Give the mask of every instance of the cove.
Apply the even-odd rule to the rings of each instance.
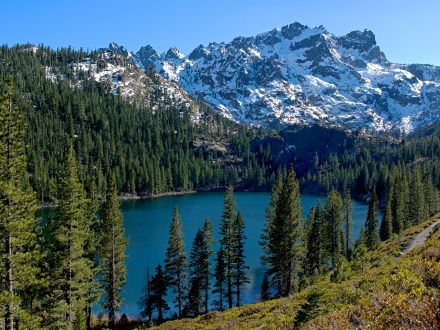
[[[211,192],[123,201],[121,207],[124,216],[125,232],[130,241],[126,251],[127,276],[127,280],[122,292],[123,302],[120,311],[130,316],[139,316],[138,302],[142,289],[146,282],[146,269],[149,268],[150,276],[154,274],[154,270],[158,263],[163,263],[168,242],[170,224],[174,207],[178,205],[179,210],[182,220],[186,246],[185,250],[189,254],[194,237],[198,229],[202,227],[206,216],[210,218],[213,228],[213,234],[217,242],[220,237],[218,233],[223,204],[224,192]],[[234,192],[238,208],[242,213],[246,227],[245,231],[247,238],[245,247],[246,263],[250,268],[247,273],[251,283],[247,284],[242,292],[243,299],[242,304],[253,303],[257,301],[265,269],[261,264],[260,259],[263,250],[258,244],[265,221],[265,212],[270,192]],[[354,212],[353,216],[354,226],[352,236],[356,238],[366,218],[368,205],[354,201]],[[307,195],[300,195],[304,218],[312,207],[316,205],[319,199],[324,204],[325,196]],[[164,316],[170,318],[175,311],[172,301],[172,296],[167,296],[168,303],[171,308]],[[98,303],[93,306],[93,313],[97,314],[102,309]],[[45,209],[38,212],[38,216],[49,211]],[[220,246],[216,242],[214,248],[216,252]]]

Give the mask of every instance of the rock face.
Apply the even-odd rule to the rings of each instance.
[[[152,67],[167,80],[177,83],[190,94],[205,101],[224,115],[237,121],[252,124],[311,125],[315,123],[329,123],[354,129],[360,126],[383,130],[402,128],[408,132],[436,121],[440,118],[440,68],[428,65],[403,65],[390,63],[377,44],[374,33],[368,30],[351,32],[344,36],[338,36],[329,32],[323,27],[310,28],[298,22],[252,37],[238,37],[228,43],[213,43],[198,46],[186,57],[174,47],[160,55],[150,46],[142,47],[134,57],[141,68]]]
[[[318,159],[323,160],[327,159],[330,154],[342,153],[345,149],[350,152],[354,152],[354,134],[348,134],[345,130],[338,128],[328,128],[313,124],[315,125],[302,127],[298,125],[292,125],[281,131],[279,135],[267,136],[263,138],[257,138],[251,141],[250,146],[251,151],[257,153],[262,148],[266,151],[270,146],[270,153],[274,162],[287,168],[292,163],[294,164],[296,173],[300,176],[304,175],[311,169],[313,169],[315,157],[318,155]]]

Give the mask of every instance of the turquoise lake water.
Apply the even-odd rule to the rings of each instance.
[[[126,233],[130,240],[126,253],[128,257],[126,261],[127,267],[127,281],[122,294],[124,300],[120,310],[128,315],[136,316],[140,313],[137,303],[146,280],[146,268],[149,267],[150,275],[154,274],[154,270],[158,263],[163,264],[168,243],[169,231],[174,206],[178,205],[183,225],[183,231],[185,235],[186,250],[189,254],[196,231],[203,226],[205,218],[209,215],[213,228],[213,233],[216,240],[220,239],[219,227],[223,204],[224,192],[210,192],[148,199],[122,201],[122,208]],[[259,293],[265,269],[260,262],[262,250],[258,243],[265,220],[265,211],[269,197],[269,192],[236,192],[237,209],[241,211],[246,225],[245,231],[247,238],[245,249],[246,255],[246,262],[249,267],[248,275],[250,282],[243,290],[243,304],[255,302]],[[354,222],[353,237],[357,237],[366,217],[368,205],[353,201],[354,207],[353,218]],[[319,199],[324,203],[325,197],[312,195],[302,195],[301,199],[304,218],[312,206],[316,206]],[[175,310],[171,301],[171,297],[168,298],[171,309],[166,316],[171,316]],[[102,309],[97,304],[93,310],[95,314]],[[218,250],[217,242],[213,249]]]

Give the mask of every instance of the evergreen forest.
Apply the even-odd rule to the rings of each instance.
[[[364,131],[350,150],[341,144],[337,152],[321,160],[316,156],[308,172],[296,175],[294,162],[286,166],[277,162],[268,148],[260,147],[258,152],[251,152],[250,142],[257,137],[276,135],[275,131],[245,127],[222,117],[195,99],[186,107],[157,86],[159,78],[151,71],[146,72],[152,83],[147,102],[137,102],[93,79],[91,72],[74,71],[71,64],[93,59],[98,66],[106,60],[99,52],[25,45],[10,47],[0,47],[0,238],[1,261],[0,323],[3,329],[140,329],[167,323],[165,312],[170,309],[166,298],[169,294],[176,309],[175,319],[202,317],[240,306],[242,289],[249,281],[246,262],[246,223],[235,200],[233,188],[270,189],[271,193],[266,210],[266,223],[261,232],[260,243],[263,249],[261,260],[268,271],[261,285],[260,301],[268,301],[304,294],[306,299],[297,308],[292,327],[300,326],[323,311],[325,289],[315,285],[324,282],[339,284],[370,268],[372,255],[385,246],[380,242],[391,242],[440,211],[438,191],[440,187],[440,134],[437,127],[411,138],[404,135]],[[183,223],[177,205],[170,214],[169,240],[163,263],[147,273],[144,290],[140,294],[141,319],[131,320],[117,314],[122,302],[121,293],[126,280],[125,251],[129,241],[125,236],[124,221],[120,206],[120,195],[146,195],[224,188],[225,192],[220,228],[212,229],[209,217],[197,232],[189,253],[185,252]],[[352,198],[363,199],[369,203],[368,215],[358,240],[352,238]],[[326,194],[326,200],[311,209],[304,220],[301,216],[300,190],[313,185]],[[46,202],[54,203],[54,215],[44,224],[34,216],[36,208]],[[193,141],[208,141],[226,145],[226,151],[204,150]],[[98,319],[92,315],[92,305],[99,302],[107,314]],[[213,229],[221,234],[219,251],[213,251]],[[384,210],[383,219],[378,218],[378,209]],[[47,67],[57,74],[48,77]]]

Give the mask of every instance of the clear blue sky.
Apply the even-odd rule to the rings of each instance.
[[[252,36],[297,21],[311,27],[322,25],[330,32],[339,35],[344,35],[351,31],[369,29],[375,33],[377,42],[390,61],[400,63],[426,63],[440,65],[440,0],[366,0],[362,1],[336,0],[256,0],[252,1],[228,0],[170,0],[166,1],[134,0],[117,1],[89,0],[59,1],[39,0],[15,0],[2,3],[2,9],[0,31],[0,44],[6,43],[10,45],[29,42],[37,44],[43,43],[54,48],[71,45],[75,48],[93,49],[107,46],[110,41],[114,41],[132,51],[136,52],[142,46],[150,44],[159,52],[165,51],[171,46],[175,46],[182,52],[187,54],[198,45],[213,42],[228,42],[237,36]]]

